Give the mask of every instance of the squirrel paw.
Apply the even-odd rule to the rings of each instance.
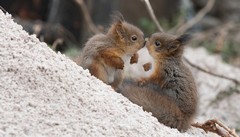
[[[116,69],[119,69],[123,70],[124,66],[124,64],[118,64],[120,65],[116,66]]]
[[[152,65],[149,61],[149,63],[144,64],[143,67],[145,71],[149,71],[152,67]]]
[[[124,64],[123,60],[119,58],[116,58],[112,61],[114,62],[113,65],[116,69],[123,69],[124,68]]]
[[[136,53],[134,53],[130,60],[130,64],[133,64],[138,62],[138,54]]]

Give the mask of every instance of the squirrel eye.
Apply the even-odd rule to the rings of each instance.
[[[131,36],[131,40],[134,41],[138,40],[137,39],[137,37],[138,36],[135,35]]]
[[[155,46],[159,47],[161,44],[161,42],[159,41],[155,41]]]

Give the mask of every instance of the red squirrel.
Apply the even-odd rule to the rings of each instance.
[[[185,44],[189,41],[190,37],[189,35],[185,34],[178,37],[165,33],[160,32],[152,34],[148,41],[145,43],[150,55],[153,57],[153,65],[152,63],[154,69],[152,74],[148,77],[141,80],[141,85],[135,80],[133,78],[124,80],[118,91],[121,93],[131,101],[136,104],[143,107],[143,109],[149,112],[158,119],[158,121],[172,128],[176,128],[180,131],[185,131],[189,128],[193,118],[196,112],[198,99],[197,96],[197,90],[195,82],[193,77],[189,69],[185,65],[182,60],[182,56]]]
[[[123,74],[124,62],[133,55],[137,51],[144,46],[144,34],[140,29],[133,25],[128,23],[123,19],[122,15],[118,14],[118,16],[116,16],[114,21],[108,30],[107,34],[97,34],[90,38],[85,45],[83,49],[80,61],[81,62],[77,63],[85,69],[88,69],[91,74],[101,80],[105,83],[111,85],[115,90],[121,82],[123,78]]]

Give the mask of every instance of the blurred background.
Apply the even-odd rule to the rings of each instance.
[[[1,0],[0,5],[8,12],[13,15],[16,21],[23,26],[24,29],[31,34],[36,34],[39,39],[46,42],[53,50],[63,52],[70,57],[73,58],[79,54],[79,51],[90,36],[94,35],[84,17],[83,10],[75,0]],[[195,34],[195,39],[191,46],[195,47],[200,46],[205,47],[211,54],[220,54],[224,61],[238,67],[240,67],[240,15],[240,0],[216,0],[209,13],[195,25],[187,30],[185,31]],[[83,0],[93,22],[99,30],[105,31],[111,21],[110,15],[115,11],[119,11],[124,15],[125,20],[141,28],[147,36],[152,33],[157,31],[157,28],[152,21],[144,4],[141,0]],[[209,0],[149,0],[157,17],[164,30],[174,34],[181,25],[195,16],[206,4]]]

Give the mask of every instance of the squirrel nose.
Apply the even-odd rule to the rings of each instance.
[[[143,46],[145,46],[147,41],[145,39]]]
[[[145,40],[143,46],[143,48],[146,44],[148,40],[148,38],[145,38]]]

